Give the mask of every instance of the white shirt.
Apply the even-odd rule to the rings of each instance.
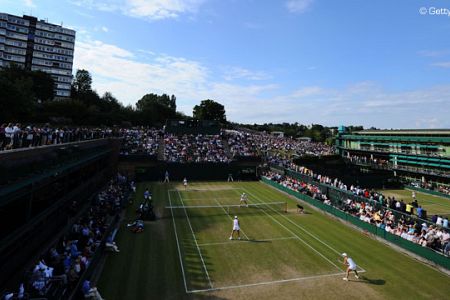
[[[353,259],[349,257],[348,256],[347,261],[349,268],[354,269],[356,268],[356,263],[352,260]]]
[[[238,219],[234,219],[233,222],[233,228],[239,229],[239,220]]]
[[[14,131],[12,127],[6,127],[5,130],[5,136],[11,138],[14,132]]]

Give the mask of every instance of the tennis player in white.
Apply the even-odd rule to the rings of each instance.
[[[342,255],[344,258],[344,264],[348,266],[346,272],[346,277],[345,277],[342,279],[348,281],[348,278],[350,271],[354,271],[355,272],[355,276],[358,280],[359,277],[357,271],[357,266],[355,262],[354,262],[352,258],[348,257],[346,253],[342,253]]]
[[[233,236],[236,231],[238,238],[239,241],[240,239],[240,226],[239,221],[237,216],[235,216],[233,222],[233,229],[229,238],[231,241],[233,238]]]
[[[246,193],[242,193],[240,200],[240,205],[242,205],[243,203],[247,206],[245,207],[248,207],[248,198]]]
[[[187,188],[187,183],[188,185],[187,178],[184,178],[183,183],[183,184],[185,188],[186,190]]]

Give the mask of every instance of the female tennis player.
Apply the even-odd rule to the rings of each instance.
[[[236,231],[238,239],[239,241],[240,239],[240,226],[239,221],[237,216],[235,216],[233,222],[233,229],[229,238],[231,241],[233,238],[233,236]]]
[[[342,253],[342,255],[344,258],[344,264],[348,266],[346,272],[346,277],[343,278],[343,280],[348,281],[348,278],[350,271],[354,271],[355,275],[355,276],[358,280],[359,277],[357,271],[357,266],[355,262],[354,262],[352,258],[348,257],[346,253]]]

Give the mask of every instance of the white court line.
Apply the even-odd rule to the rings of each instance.
[[[173,209],[171,209],[171,213],[173,222],[175,235],[176,239],[176,242],[178,250],[179,257],[182,273],[184,285],[186,293],[188,293],[187,285],[184,268],[182,260],[180,247],[177,233],[175,219],[173,213]],[[168,191],[169,204],[171,205],[171,199],[170,194]]]
[[[184,208],[184,211],[188,221],[188,224],[192,233],[193,238],[199,254],[203,267],[204,270],[210,286],[212,289],[213,287],[207,268],[205,262],[201,253],[201,251],[196,238],[189,218],[187,212],[186,208]],[[184,203],[181,195],[179,191],[178,190],[178,194],[181,202],[184,207]]]
[[[263,210],[264,213],[268,216],[275,222],[279,224],[280,226],[284,228],[288,231],[293,235],[297,237],[298,241],[299,240],[314,251],[323,258],[339,270],[342,271],[342,269],[325,256],[320,252],[316,249],[301,238],[291,230],[277,220],[272,216],[265,211]],[[247,189],[242,188],[242,190],[244,190],[249,193],[248,194],[254,196],[252,197],[257,198],[253,195],[246,190]]]
[[[311,279],[325,278],[326,277],[341,276],[347,274],[344,272],[341,272],[337,273],[327,274],[308,276],[295,278],[279,280],[263,282],[249,284],[235,285],[222,287],[218,287],[209,289],[205,289],[191,290],[186,293],[196,293],[207,292],[224,290],[241,288],[258,286],[267,285],[280,284],[290,282],[306,280]],[[358,273],[363,273],[366,271],[362,271]]]
[[[232,222],[233,222],[233,219],[225,209],[215,197],[214,200],[223,210]],[[240,230],[247,240],[249,240],[248,236],[247,236],[243,230]]]
[[[268,206],[270,209],[276,212],[289,222],[295,226],[302,230],[309,235],[333,251],[340,256],[342,252],[337,251],[336,249],[332,247],[322,240],[303,227],[298,224],[294,222],[290,219],[284,215],[275,210],[269,206]],[[361,270],[366,271],[365,269],[358,265],[358,266]],[[258,203],[264,203],[264,201],[258,201]],[[249,192],[244,188],[241,189],[244,190],[247,192]],[[253,197],[258,198],[256,197],[252,194]]]
[[[297,239],[297,237],[291,236],[293,237],[289,237],[271,238],[267,239],[249,240],[241,240],[241,242],[248,243],[255,243],[262,242],[275,241],[282,240]],[[240,242],[232,241],[228,241],[224,242],[216,242],[199,244],[199,246],[203,246],[222,245],[232,245],[230,244],[236,245],[240,244]]]
[[[167,191],[172,192],[176,192],[183,191],[187,192],[204,191],[217,192],[221,191],[225,191],[229,190],[231,191],[236,190],[240,190],[240,188],[227,188],[219,189],[217,188],[205,189],[189,188],[189,187],[186,189],[170,189]]]
[[[204,200],[202,201],[211,200],[208,198],[189,198],[183,197],[183,200],[186,201],[199,201]],[[215,197],[215,199],[224,200],[232,200],[236,201],[236,197]]]

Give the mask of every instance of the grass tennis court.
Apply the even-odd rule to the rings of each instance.
[[[430,216],[437,214],[438,215],[450,217],[450,199],[416,191],[416,198],[418,202],[423,208],[427,210],[427,215]],[[413,201],[412,196],[412,190],[404,189],[397,189],[391,190],[387,189],[380,191],[386,196],[393,196],[397,199],[403,199],[405,203],[409,203]]]
[[[155,210],[159,218],[156,222],[146,222],[145,233],[133,234],[123,224],[116,240],[122,252],[109,255],[98,285],[105,299],[297,299],[301,297],[312,299],[326,298],[339,299],[346,297],[350,299],[384,299],[389,298],[408,299],[445,298],[450,292],[450,277],[399,252],[303,204],[307,214],[296,214],[296,201],[282,193],[258,182],[232,183],[209,182],[189,184],[187,191],[179,184],[144,183],[139,185],[136,198],[127,212],[127,219],[132,220],[146,186],[152,188]],[[345,267],[340,263],[341,252],[347,252],[356,262],[361,272],[359,281],[350,275],[351,282],[344,282],[342,278]],[[229,240],[234,214],[239,217],[241,225],[241,240]],[[237,207],[228,205],[238,205],[240,196],[244,192],[248,194],[250,207]],[[287,213],[283,204],[287,202]]]

